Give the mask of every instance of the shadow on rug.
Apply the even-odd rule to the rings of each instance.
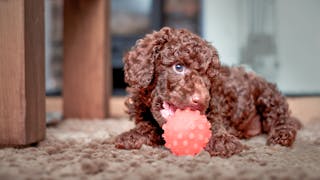
[[[187,156],[183,157],[176,157],[164,148],[152,148],[144,145],[140,150],[121,150],[115,149],[111,142],[116,135],[133,127],[133,123],[127,120],[123,119],[118,120],[112,119],[104,121],[94,120],[87,121],[75,120],[70,119],[62,122],[56,126],[47,128],[47,139],[36,146],[21,149],[11,148],[0,149],[0,179],[91,179],[170,179],[298,179],[320,179],[320,121],[314,121],[305,126],[303,130],[299,131],[297,140],[292,149],[279,146],[265,146],[265,136],[260,136],[243,142],[251,147],[250,149],[243,152],[228,159],[224,159],[217,157],[210,157],[207,152],[203,151],[198,155],[194,157]]]

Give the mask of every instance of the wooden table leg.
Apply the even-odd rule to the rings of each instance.
[[[109,114],[109,104],[111,89],[111,66],[109,49],[109,17],[108,13],[109,5],[109,0],[69,0],[64,2],[64,40],[63,89],[64,106],[63,108],[64,118],[106,118]]]
[[[44,52],[44,0],[27,0],[13,1],[0,1],[0,146],[6,146],[25,145],[37,142],[45,138],[45,107]]]

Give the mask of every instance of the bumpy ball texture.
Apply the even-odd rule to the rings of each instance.
[[[211,136],[211,132],[210,130],[211,126],[207,119],[205,115],[201,115],[199,111],[192,111],[188,109],[184,110],[180,110],[178,109],[172,116],[168,117],[167,122],[163,126],[164,133],[163,136],[166,142],[164,146],[171,150],[172,153],[179,156],[188,155],[196,155],[205,147],[209,140]]]

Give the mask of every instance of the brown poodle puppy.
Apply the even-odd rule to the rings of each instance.
[[[279,144],[285,146],[291,146],[295,139],[297,131],[300,127],[300,123],[295,119],[291,117],[285,97],[280,93],[274,84],[269,83],[264,79],[252,73],[248,73],[243,68],[221,66],[216,49],[209,43],[185,29],[174,29],[166,27],[159,31],[147,35],[138,41],[134,47],[124,56],[124,64],[125,80],[129,85],[128,89],[129,96],[126,103],[130,117],[135,120],[136,126],[135,128],[118,136],[115,141],[115,147],[123,149],[138,149],[144,144],[152,146],[157,146],[165,143],[162,137],[162,126],[166,121],[166,116],[178,109],[192,108],[206,115],[212,126],[212,135],[205,149],[213,156],[229,157],[242,151],[245,147],[238,138],[247,138],[264,133],[268,133],[267,144]]]

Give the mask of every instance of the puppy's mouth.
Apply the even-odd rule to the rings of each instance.
[[[204,111],[202,106],[186,106],[178,107],[172,104],[167,102],[163,102],[162,107],[163,109],[160,110],[160,112],[162,116],[164,119],[168,119],[170,116],[174,115],[175,111],[178,109],[186,109],[188,108],[192,110],[197,110],[201,112],[199,113],[205,113],[202,111]]]
[[[163,109],[160,110],[160,112],[163,118],[166,119],[167,119],[174,114],[177,108],[173,105],[170,104],[166,102],[163,102],[162,107]]]

